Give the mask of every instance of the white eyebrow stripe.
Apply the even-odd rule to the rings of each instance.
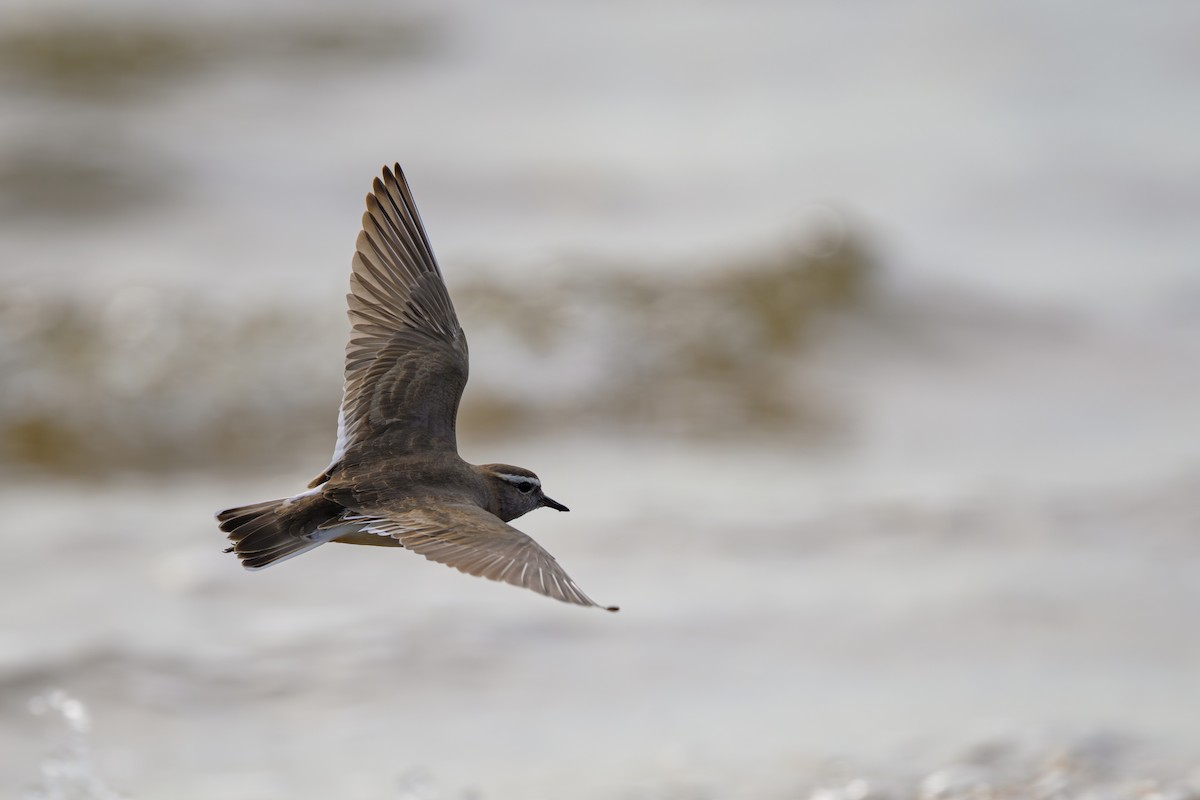
[[[514,484],[517,484],[525,482],[531,483],[537,487],[541,486],[541,481],[537,478],[526,476],[521,476],[504,473],[496,473],[497,477]]]

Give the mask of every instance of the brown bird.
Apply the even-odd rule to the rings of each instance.
[[[330,465],[298,495],[225,510],[215,515],[245,569],[258,570],[330,542],[403,547],[463,572],[528,588],[564,602],[596,607],[544,548],[507,522],[543,506],[566,512],[568,508],[545,495],[538,477],[528,469],[503,464],[471,465],[457,454],[456,415],[468,375],[467,343],[402,170],[398,164],[374,180],[352,262],[348,314],[351,325],[335,450]]]

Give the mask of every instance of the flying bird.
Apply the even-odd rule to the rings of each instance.
[[[339,412],[335,450],[330,465],[295,496],[227,509],[215,515],[245,569],[258,570],[296,556],[329,542],[402,547],[466,573],[527,588],[563,602],[597,607],[545,549],[508,522],[542,506],[565,512],[569,508],[545,495],[539,476],[527,469],[505,464],[470,465],[457,452],[456,417],[468,374],[468,346],[405,177],[398,164],[374,180],[352,262],[347,310],[352,330],[346,351],[343,397]]]

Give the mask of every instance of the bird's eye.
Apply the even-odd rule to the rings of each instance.
[[[521,493],[528,493],[533,490],[535,485],[531,482],[527,481],[523,481],[516,484],[516,486]]]

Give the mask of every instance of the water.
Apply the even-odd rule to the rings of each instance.
[[[246,21],[229,7],[193,4],[173,14],[143,11],[136,26],[177,41],[178,79],[145,85],[116,76],[100,96],[36,91],[16,78],[7,95],[17,109],[3,130],[11,153],[46,147],[59,159],[92,159],[142,188],[139,214],[118,225],[90,226],[85,237],[49,236],[67,199],[88,185],[85,169],[53,195],[36,220],[5,231],[7,274],[97,285],[175,279],[207,288],[233,277],[264,290],[338,291],[345,279],[328,265],[346,261],[364,181],[383,161],[402,159],[412,174],[444,261],[527,267],[566,252],[679,260],[685,267],[778,238],[819,202],[832,201],[865,220],[885,240],[901,275],[946,278],[1019,301],[1143,308],[1195,288],[1196,140],[1200,119],[1192,78],[1194,11],[1185,3],[1049,11],[1032,2],[967,12],[948,2],[861,15],[829,3],[728,5],[708,2],[687,11],[655,2],[630,27],[627,8],[577,9],[533,2],[501,10],[465,0],[396,14],[365,5],[332,21],[314,6],[305,14],[263,13]],[[324,50],[306,68],[300,56],[310,19],[364,38]],[[389,58],[365,29],[406,30]],[[276,31],[256,50],[234,32]],[[47,15],[27,9],[8,16],[25,28]]]
[[[56,750],[41,761],[41,784],[25,793],[26,800],[120,800],[121,796],[106,785],[97,775],[91,759],[89,736],[91,724],[86,707],[82,702],[60,690],[53,690],[30,699],[29,710],[34,715],[52,715],[60,720],[65,730],[63,740]]]
[[[568,7],[530,1],[501,8],[465,0],[399,12],[362,5],[330,17],[321,7],[133,6],[110,35],[37,4],[6,3],[0,161],[0,344],[6,554],[0,568],[0,783],[11,796],[537,798],[1196,797],[1200,503],[1200,309],[1194,11],[1192,5],[856,8],[829,2]],[[621,604],[620,615],[589,614],[400,554],[330,546],[254,576],[234,568],[210,519],[215,508],[293,492],[322,466],[331,448],[345,323],[340,304],[361,198],[382,161],[406,165],[472,343],[473,373],[464,408],[464,456],[532,466],[573,513],[521,520],[596,600]],[[28,713],[32,698],[90,714],[87,733]]]

